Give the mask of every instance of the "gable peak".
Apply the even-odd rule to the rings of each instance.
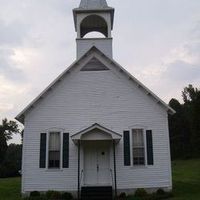
[[[93,57],[81,70],[82,71],[105,71],[109,70],[106,66],[99,61],[96,57]]]

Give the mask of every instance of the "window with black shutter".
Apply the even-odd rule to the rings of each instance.
[[[125,166],[129,166],[131,165],[130,154],[130,132],[128,131],[124,131],[123,135],[124,147],[124,164]]]
[[[69,133],[64,133],[63,136],[63,168],[68,168],[69,166]]]
[[[147,151],[147,164],[149,165],[153,165],[154,163],[153,148],[153,141],[152,134],[152,130],[147,130],[146,133],[146,137]]]
[[[42,168],[46,168],[46,142],[47,138],[46,135],[48,134],[44,133],[41,133],[40,136],[40,156],[39,167]]]

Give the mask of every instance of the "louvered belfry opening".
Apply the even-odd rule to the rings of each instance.
[[[82,71],[105,71],[109,70],[108,68],[97,59],[96,58],[92,58],[81,70]]]

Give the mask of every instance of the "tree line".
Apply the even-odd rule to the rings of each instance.
[[[183,89],[182,94],[183,103],[181,103],[176,99],[170,99],[169,105],[177,112],[173,115],[169,115],[169,129],[170,139],[171,153],[172,159],[180,159],[195,158],[200,157],[200,89],[195,88],[191,85]],[[8,121],[5,117],[2,121],[0,125],[0,177],[8,177],[15,176],[19,175],[19,170],[21,170],[22,150],[22,145],[12,144],[8,145],[8,141],[11,140],[14,134],[21,134],[23,137],[23,130],[20,130],[19,125],[16,121]]]
[[[170,100],[169,104],[176,112],[177,113],[173,115],[169,115],[169,131],[170,135],[171,153],[172,159],[180,159],[195,158],[200,157],[200,89],[196,88],[195,88],[191,85],[188,86],[183,89],[182,94],[183,103],[181,103],[176,99],[174,99],[174,98]]]

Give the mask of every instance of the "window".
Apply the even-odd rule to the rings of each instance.
[[[48,161],[49,159],[48,166],[50,168],[60,168],[60,148],[61,144],[60,137],[60,133],[58,132],[50,132],[49,135],[49,152]]]
[[[132,132],[132,149],[133,161],[133,165],[145,165],[145,153],[144,136],[143,129],[133,129]]]

